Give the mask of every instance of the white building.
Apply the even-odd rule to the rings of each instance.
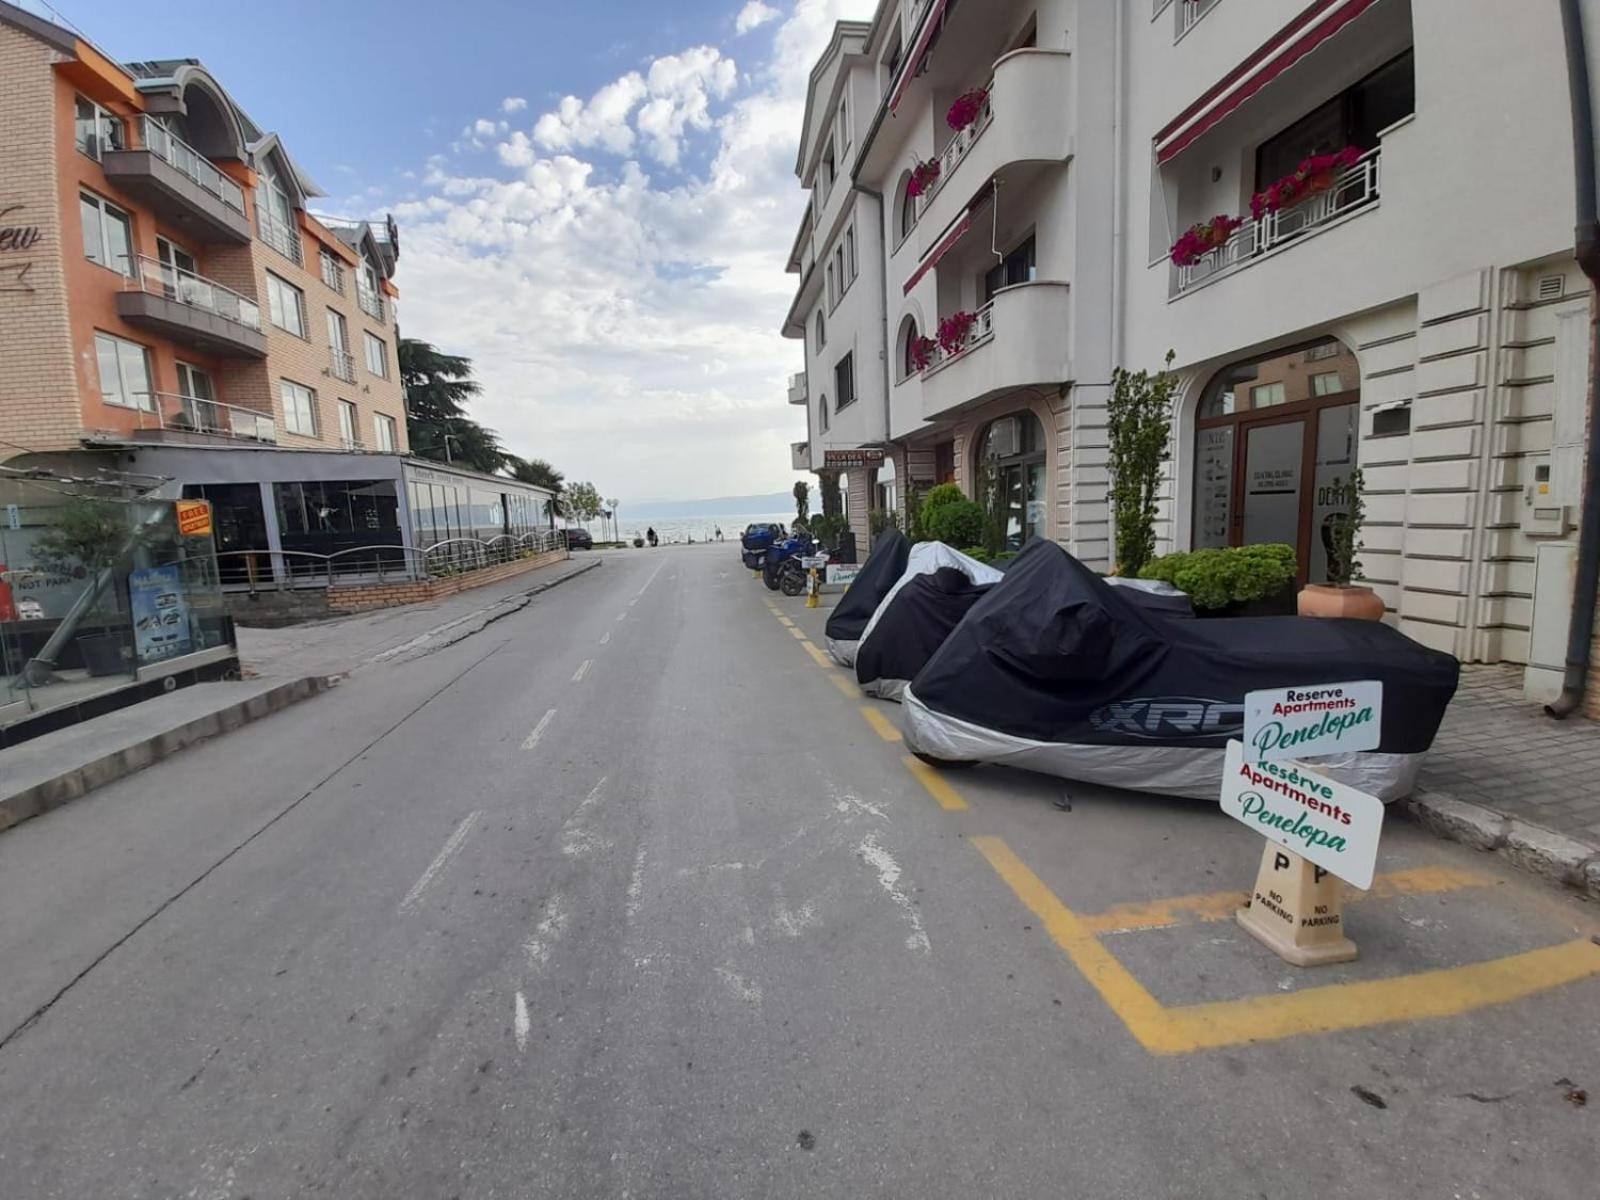
[[[1564,44],[1557,4],[1459,0],[1140,0],[1116,5],[1079,0],[883,0],[869,27],[849,26],[851,74],[871,81],[874,112],[857,100],[853,156],[858,194],[882,193],[885,285],[877,312],[858,305],[856,338],[888,329],[887,449],[902,482],[952,478],[973,495],[997,477],[1011,499],[1013,539],[1042,532],[1095,566],[1108,566],[1104,403],[1113,366],[1157,369],[1170,348],[1181,382],[1162,532],[1164,549],[1286,540],[1300,551],[1302,580],[1322,578],[1329,484],[1358,464],[1366,477],[1365,576],[1407,634],[1468,660],[1530,663],[1529,690],[1548,695],[1558,684],[1570,610],[1589,368],[1589,287],[1573,258],[1573,161]],[[1341,166],[1254,220],[1251,200],[1313,155],[1347,151]],[[961,348],[918,367],[906,345],[957,311],[977,314]],[[1220,214],[1243,220],[1221,245],[1178,267],[1170,255],[1182,232]],[[958,95],[981,86],[989,93],[978,118],[959,132],[945,119]],[[941,169],[923,196],[906,200],[911,169],[934,158]],[[1600,39],[1600,0],[1583,0],[1592,62]],[[883,438],[883,420],[849,425],[850,445]],[[828,338],[850,337],[835,316]]]

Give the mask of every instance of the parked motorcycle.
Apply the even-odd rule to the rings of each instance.
[[[741,561],[746,569],[761,570],[764,565],[767,554],[775,542],[781,540],[784,535],[783,527],[775,523],[754,523],[748,526],[741,537]]]
[[[763,581],[770,590],[781,590],[783,576],[791,569],[786,565],[792,563],[794,571],[800,569],[796,561],[798,557],[813,553],[816,543],[808,536],[796,535],[775,543],[767,553],[761,568]],[[786,594],[796,595],[797,591]],[[801,590],[803,590],[803,571]]]

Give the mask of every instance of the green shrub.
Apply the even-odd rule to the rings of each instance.
[[[1207,549],[1169,554],[1152,560],[1139,573],[1138,578],[1165,581],[1187,593],[1196,608],[1218,609],[1275,595],[1291,584],[1296,577],[1298,566],[1293,548],[1284,544],[1265,544],[1233,548]]]
[[[981,544],[984,530],[985,514],[981,506],[970,500],[960,499],[952,502],[942,504],[929,511],[925,510],[924,525],[929,538],[951,546],[971,546]]]
[[[963,548],[960,552],[981,563],[992,563],[992,556],[989,550],[984,546],[976,545]]]

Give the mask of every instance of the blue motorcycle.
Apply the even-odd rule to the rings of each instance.
[[[741,561],[746,568],[752,570],[762,570],[767,554],[774,544],[786,536],[782,525],[774,523],[754,523],[748,526],[741,537]]]

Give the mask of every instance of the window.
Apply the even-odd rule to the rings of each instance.
[[[279,181],[270,158],[260,166],[257,200],[258,224],[262,239],[280,253],[298,264],[302,261],[301,243],[296,228],[289,194]]]
[[[151,412],[155,410],[149,352],[144,346],[108,334],[96,332],[95,341],[102,399],[106,404]]]
[[[920,369],[917,360],[917,344],[920,339],[919,330],[914,318],[909,316],[902,323],[899,349],[900,353],[901,379],[907,379],[919,373]]]
[[[396,424],[394,418],[383,414],[374,414],[377,449],[382,452],[389,453],[394,453],[397,445]]]
[[[327,312],[327,324],[330,347],[337,352],[348,354],[349,347],[346,318],[336,310],[329,308]]]
[[[210,401],[216,399],[212,381],[208,373],[204,370],[187,363],[180,361],[176,363],[180,394],[189,398]]]
[[[983,289],[983,303],[989,303],[996,292],[1006,287],[1033,281],[1036,277],[1036,249],[1034,236],[1029,236],[1024,242],[1005,256],[1002,262],[991,269],[985,275]]]
[[[825,200],[831,189],[836,176],[836,160],[833,140],[831,136],[821,163],[820,174],[820,197]]]
[[[819,396],[819,431],[825,434],[829,431],[829,410],[826,395]]]
[[[915,226],[917,218],[917,199],[910,191],[912,179],[910,172],[906,172],[899,190],[898,199],[900,206],[899,235],[902,240],[909,236]]]
[[[858,275],[858,266],[855,235],[853,226],[847,229],[845,242],[846,252],[846,264],[848,273],[846,277],[852,283]]]
[[[815,349],[820,352],[826,346],[825,325],[825,318],[823,313],[819,308],[814,321],[814,333]]]
[[[1334,371],[1315,374],[1311,376],[1312,395],[1319,397],[1334,395],[1344,390],[1340,372]]]
[[[826,269],[826,288],[829,307],[831,309],[838,301],[837,283],[834,266],[830,261]]]
[[[288,380],[280,380],[280,395],[284,412],[285,428],[290,432],[314,438],[317,434],[315,411],[316,400],[314,390]]]
[[[840,146],[846,150],[851,145],[851,134],[848,115],[849,105],[849,95],[847,90],[842,96],[837,116],[837,124]]]
[[[1261,144],[1256,153],[1256,191],[1293,172],[1303,159],[1314,154],[1335,152],[1351,144],[1363,152],[1377,148],[1379,132],[1415,111],[1413,51],[1408,50]]]
[[[856,397],[854,384],[853,353],[846,353],[835,366],[835,378],[837,397],[837,408],[842,409],[855,401]]]
[[[75,120],[75,142],[79,151],[98,161],[105,150],[119,150],[125,148],[125,127],[123,121],[88,99],[79,95],[76,99]]]
[[[381,378],[388,378],[387,346],[385,342],[370,333],[364,333],[364,342],[366,365],[369,372]]]
[[[303,295],[300,290],[269,271],[266,276],[270,319],[273,324],[301,338],[306,338],[304,304]]]
[[[1031,537],[1045,533],[1046,475],[1044,431],[1039,419],[1032,412],[1024,411],[996,420],[987,427],[979,441],[979,477],[987,510],[1002,515],[1005,523],[1005,548],[1018,551]]]
[[[346,448],[353,448],[359,445],[357,436],[358,420],[356,407],[353,403],[341,400],[338,404],[338,410],[341,441]]]
[[[367,253],[363,252],[361,256],[361,265],[358,277],[358,299],[362,310],[380,322],[384,319],[383,305],[380,292],[379,273]]]
[[[1257,385],[1251,389],[1251,408],[1257,410],[1282,405],[1287,401],[1285,382],[1278,381]]]
[[[894,38],[891,48],[884,61],[885,75],[883,82],[883,91],[886,96],[891,91],[898,76],[904,53],[902,37],[897,33]]]
[[[344,288],[344,271],[342,265],[336,256],[326,249],[321,249],[320,254],[320,264],[321,278],[326,286],[338,293],[343,294]]]
[[[130,277],[134,274],[130,217],[117,207],[91,193],[83,192],[80,196],[80,215],[83,228],[83,241],[85,257],[90,261]]]

